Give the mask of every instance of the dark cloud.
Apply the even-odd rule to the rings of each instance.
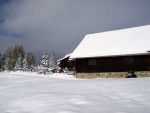
[[[48,52],[55,52],[58,56],[62,56],[73,51],[78,44],[83,38],[87,34],[112,30],[125,28],[138,26],[150,24],[150,13],[149,15],[150,7],[150,0],[81,0],[22,0],[11,0],[3,5],[6,6],[1,8],[0,28],[0,32],[5,32],[6,34],[0,33],[0,48],[2,49],[8,46],[18,43],[22,43],[27,50],[32,50],[36,53],[46,50]]]

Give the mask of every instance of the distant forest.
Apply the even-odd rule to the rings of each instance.
[[[26,52],[23,46],[24,45],[17,45],[10,47],[5,50],[6,51],[0,52],[0,67],[1,71],[6,70],[12,71],[13,70],[16,68],[18,68],[18,65],[22,66],[20,67],[22,68],[26,68],[24,67],[25,65],[28,67],[25,67],[29,69],[33,66],[35,66],[35,64],[36,60],[34,55],[33,52]],[[27,63],[29,65],[26,65]],[[19,63],[20,63],[20,64],[16,64]],[[25,62],[26,64],[24,64]]]

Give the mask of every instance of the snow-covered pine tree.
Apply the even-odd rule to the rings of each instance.
[[[6,56],[3,51],[1,54],[1,70],[4,71],[5,63]]]
[[[14,69],[16,61],[15,58],[15,54],[13,50],[11,50],[9,54],[9,60],[10,70],[9,68],[10,71]]]
[[[22,56],[20,53],[19,56],[17,59],[15,67],[15,70],[22,70],[23,67]]]
[[[4,65],[4,69],[7,70],[9,70],[10,67],[9,62],[10,61],[9,57],[6,57]]]
[[[5,69],[7,70],[11,70],[9,71],[13,70],[15,62],[13,48],[12,47],[8,48],[5,52],[5,59],[6,57],[5,65]]]
[[[52,52],[50,56],[49,63],[49,68],[52,69],[56,69],[57,63],[56,64],[56,59],[54,53]]]
[[[32,52],[28,52],[26,56],[27,56],[27,60],[28,66],[29,69],[33,68],[35,65],[35,58],[33,53]]]
[[[42,59],[40,63],[40,66],[45,67],[49,68],[48,67],[49,63],[48,62],[48,55],[45,51],[42,57]]]
[[[25,54],[23,61],[23,71],[27,71],[28,70],[28,66],[27,57]]]
[[[42,59],[40,63],[40,68],[39,66],[40,72],[38,73],[44,73],[45,76],[46,72],[47,68],[48,70],[49,63],[48,59],[48,55],[45,51],[42,57]]]

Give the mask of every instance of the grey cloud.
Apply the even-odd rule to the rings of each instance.
[[[150,13],[149,15],[150,7],[150,1],[148,0],[89,0],[33,0],[11,0],[7,5],[7,7],[3,8],[3,12],[5,12],[5,21],[1,23],[0,30],[5,30],[5,32],[13,33],[20,35],[25,38],[19,40],[19,41],[15,38],[10,36],[6,38],[6,36],[1,37],[2,43],[6,43],[6,45],[0,45],[2,47],[7,46],[11,43],[12,44],[19,43],[23,43],[26,48],[30,50],[31,47],[35,52],[40,51],[40,52],[45,50],[49,52],[54,51],[60,56],[62,56],[73,51],[78,44],[83,38],[86,34],[105,31],[125,28],[143,25],[150,24]]]

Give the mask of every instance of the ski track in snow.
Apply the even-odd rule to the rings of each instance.
[[[81,79],[77,79],[70,75],[62,74],[40,75],[33,73],[24,73],[20,72],[14,73],[15,72],[8,73],[0,73],[0,113],[150,113],[150,78],[138,78],[128,79],[124,78],[118,79],[91,79],[85,80]]]

